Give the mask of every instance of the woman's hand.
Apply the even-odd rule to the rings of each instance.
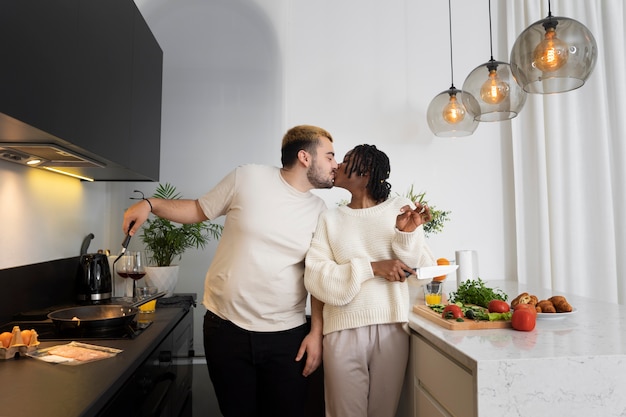
[[[416,207],[413,211],[408,205],[402,207],[396,221],[396,228],[401,231],[410,233],[416,230],[419,226],[427,223],[432,220],[432,215],[428,206],[422,203],[416,202]]]
[[[372,270],[375,276],[382,277],[391,282],[399,281],[404,282],[407,277],[407,273],[415,274],[415,271],[401,261],[396,259],[392,259],[388,260],[371,262]]]

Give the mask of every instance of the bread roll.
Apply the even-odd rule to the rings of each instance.
[[[536,308],[537,312],[542,313],[555,313],[557,312],[555,307],[551,301],[549,300],[540,300],[536,306]]]
[[[569,304],[564,296],[554,296],[549,298],[549,302],[550,300],[554,306],[556,310],[556,312],[562,313],[563,312],[571,312],[573,309],[571,305]]]
[[[519,304],[529,304],[535,306],[537,305],[538,301],[537,297],[534,295],[529,294],[526,292],[519,294],[516,298],[512,300],[511,304],[512,308]]]

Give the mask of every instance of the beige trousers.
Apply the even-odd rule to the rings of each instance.
[[[323,341],[323,359],[326,409],[326,417],[394,417],[402,388],[409,355],[409,336],[399,323],[368,326],[335,332],[325,335]]]

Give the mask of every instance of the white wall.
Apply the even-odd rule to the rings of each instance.
[[[280,140],[286,128],[303,123],[321,125],[334,135],[338,161],[352,147],[361,143],[375,144],[391,158],[393,191],[403,194],[412,183],[418,191],[427,191],[431,203],[453,214],[443,233],[429,239],[436,256],[453,257],[455,249],[477,249],[480,257],[480,276],[486,279],[515,278],[514,222],[512,216],[509,122],[481,124],[473,136],[456,139],[435,138],[427,127],[425,112],[431,99],[451,85],[447,2],[416,0],[365,1],[361,0],[136,0],[164,51],[164,71],[161,182],[172,182],[185,197],[196,197],[208,190],[236,165],[250,162],[280,165]],[[115,254],[122,239],[121,218],[134,188],[150,194],[157,185],[152,183],[83,183],[57,175],[0,161],[0,269],[77,255],[84,235],[92,232],[97,236],[89,249],[110,248]],[[489,60],[488,12],[485,2],[454,0],[453,4],[454,84],[461,89],[465,76],[476,66]],[[204,276],[215,250],[214,242],[204,251],[191,251],[184,255],[178,291],[202,294]],[[332,206],[348,195],[344,190],[316,191]],[[201,352],[200,330],[196,331],[197,350]],[[139,238],[131,240],[131,248],[141,247]],[[204,311],[196,313],[197,329]],[[507,52],[495,59],[508,61]]]
[[[120,207],[119,198],[125,194],[118,192],[128,186],[124,183],[82,182],[72,178],[42,170],[30,168],[0,160],[0,269],[64,258],[78,256],[83,239],[90,233],[95,234],[89,250],[94,252],[99,249],[119,250],[123,238],[121,224],[111,228],[112,218],[117,222],[123,212]]]
[[[505,133],[509,123],[481,125],[472,137],[460,139],[436,139],[427,127],[425,115],[430,99],[450,86],[450,70],[447,2],[332,0],[301,1],[183,0],[137,1],[165,53],[161,182],[173,182],[186,198],[203,194],[235,165],[250,162],[280,164],[280,140],[286,128],[303,123],[320,125],[332,132],[339,161],[347,150],[360,143],[375,144],[389,155],[392,165],[391,181],[395,192],[404,193],[411,184],[426,193],[437,207],[453,212],[443,234],[432,237],[430,243],[437,256],[453,257],[456,249],[478,249],[481,275],[486,279],[514,278],[514,248],[509,246],[514,223],[511,217],[511,205],[506,202],[512,176],[509,167],[510,144]],[[454,1],[453,6],[455,53],[455,83],[460,89],[466,74],[489,58],[487,9],[477,12],[475,2]],[[202,295],[203,281],[215,247],[212,243],[207,250],[185,254],[178,289]],[[317,191],[331,207],[347,196],[346,190]],[[196,341],[200,340],[201,309],[196,316]],[[476,29],[476,22],[483,20],[486,27]]]

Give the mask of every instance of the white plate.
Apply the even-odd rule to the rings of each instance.
[[[537,319],[544,320],[558,320],[563,319],[576,313],[578,309],[574,308],[573,308],[571,312],[557,313],[537,313]]]

